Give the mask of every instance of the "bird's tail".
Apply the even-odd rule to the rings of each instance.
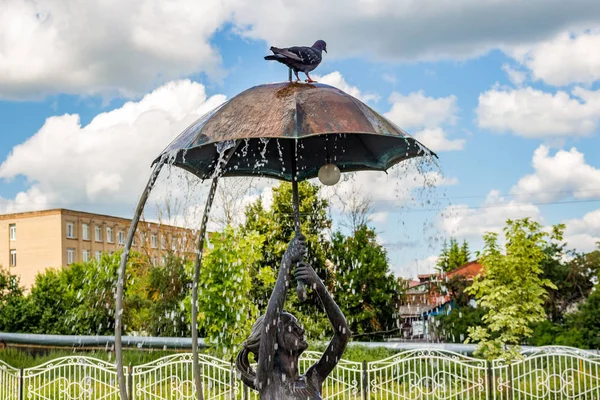
[[[274,61],[280,60],[285,58],[284,56],[277,54],[273,55],[269,55],[264,57],[265,60],[276,60]]]

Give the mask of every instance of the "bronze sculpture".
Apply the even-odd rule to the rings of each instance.
[[[276,284],[269,301],[266,313],[257,320],[253,327],[251,335],[243,344],[243,348],[237,356],[236,365],[244,383],[259,392],[261,400],[321,400],[322,383],[335,367],[342,355],[351,335],[343,314],[312,267],[303,261],[306,250],[305,237],[300,234],[293,239],[283,257]],[[291,281],[291,267],[297,264],[294,274],[296,280],[304,282],[319,297],[334,331],[334,335],[319,361],[309,368],[304,375],[300,375],[298,369],[298,358],[308,346],[304,337],[304,331],[294,316],[284,311],[283,307]],[[257,357],[258,368],[256,372],[252,370],[248,357],[251,352]]]

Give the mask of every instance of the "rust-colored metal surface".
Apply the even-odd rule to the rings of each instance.
[[[190,126],[166,148],[162,155],[168,154],[175,160],[174,164],[186,169],[203,178],[209,177],[219,155],[213,144],[229,141],[242,141],[243,145],[230,160],[230,165],[224,171],[225,176],[242,175],[264,175],[287,180],[291,179],[290,153],[297,155],[299,179],[315,177],[319,167],[329,159],[334,160],[342,171],[370,169],[384,170],[401,160],[428,153],[427,149],[398,127],[357,99],[338,89],[324,84],[309,84],[284,82],[257,86],[242,92]],[[270,150],[268,142],[273,142]],[[295,148],[290,147],[293,141]]]

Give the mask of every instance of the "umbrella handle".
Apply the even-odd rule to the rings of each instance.
[[[307,297],[306,291],[306,287],[304,283],[299,281],[297,283],[296,292],[299,299],[302,302],[306,301]]]

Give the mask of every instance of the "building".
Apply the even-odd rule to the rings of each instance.
[[[75,262],[84,262],[99,259],[103,253],[112,253],[124,247],[131,220],[117,217],[63,209],[47,210],[0,215],[0,266],[9,267],[10,273],[20,277],[21,285],[28,288],[33,285],[36,275],[48,268],[68,265]],[[173,251],[183,254],[194,253],[196,235],[194,231],[178,227],[140,221],[131,249],[146,254],[154,264],[162,262],[168,252]]]
[[[435,316],[448,309],[451,304],[452,295],[443,283],[448,280],[460,276],[468,282],[472,282],[475,276],[481,273],[482,266],[477,261],[473,261],[466,264],[447,273],[438,273],[417,275],[418,280],[414,281],[409,281],[404,300],[399,308],[402,336],[411,339],[432,339],[428,322]]]

